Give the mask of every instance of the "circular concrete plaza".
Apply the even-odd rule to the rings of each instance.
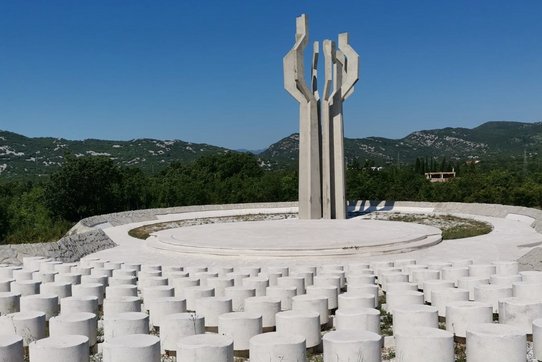
[[[438,244],[441,240],[441,232],[438,228],[411,223],[369,220],[354,218],[346,220],[300,220],[294,219],[210,224],[168,229],[152,233],[147,245],[154,248],[188,254],[222,255],[227,256],[260,256],[283,257],[308,256],[372,255],[406,252]]]

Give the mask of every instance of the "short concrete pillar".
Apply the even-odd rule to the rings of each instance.
[[[347,288],[354,285],[375,284],[376,279],[376,275],[366,274],[348,274],[346,279],[347,281]]]
[[[442,275],[441,276],[442,280],[454,281],[454,286],[458,286],[458,280],[462,278],[470,276],[469,275],[469,271],[468,267],[446,267],[441,270]]]
[[[378,334],[357,329],[359,330],[349,330],[333,331],[324,335],[323,340],[323,355],[324,361],[329,362],[357,361],[370,362],[381,362],[381,356],[382,337]]]
[[[83,312],[98,314],[98,298],[94,296],[72,297],[68,297],[60,299],[60,310],[61,314],[65,314]]]
[[[532,322],[537,319],[542,318],[542,300],[533,300],[523,299],[515,297],[511,297],[498,300],[499,306],[499,323],[513,326],[528,334],[532,334]]]
[[[149,285],[153,285],[152,280],[156,281],[156,285],[164,285],[164,280],[168,278],[162,276],[162,272],[160,271],[140,271],[138,274],[138,279],[139,283],[142,283],[141,287],[147,286]]]
[[[513,283],[520,282],[521,282],[521,275],[517,274],[513,275],[499,275],[495,274],[490,277],[490,284],[501,285],[509,287],[512,287]]]
[[[196,313],[204,317],[205,325],[206,328],[210,328],[215,329],[218,327],[218,318],[221,314],[230,313],[232,312],[232,299],[228,297],[206,297],[199,299],[196,305]]]
[[[196,286],[198,287],[190,287],[184,288],[179,296],[186,299],[186,306],[188,311],[196,311],[197,301],[201,298],[210,297],[214,297],[214,289],[210,287]]]
[[[491,275],[496,274],[496,266],[492,264],[472,264],[468,266],[469,270],[469,276],[476,276],[490,278]]]
[[[160,362],[161,357],[160,352],[160,339],[155,336],[143,334],[135,334],[129,335],[120,336],[108,339],[103,345],[103,362],[131,361],[132,362]]]
[[[16,270],[20,270],[23,268],[19,266],[6,266],[4,267],[0,267],[0,280],[10,279],[14,279],[13,276],[13,272]]]
[[[491,263],[496,266],[496,273],[494,274],[501,275],[517,275],[519,272],[519,263],[516,261],[495,261]]]
[[[250,362],[288,361],[306,361],[306,345],[304,336],[293,334],[287,334],[275,332],[260,334],[251,338],[249,343],[250,345],[249,350]]]
[[[441,329],[424,327],[414,327],[407,329],[399,329],[395,335],[395,349],[396,355],[401,362],[454,362],[455,358],[454,349],[454,339],[452,333]]]
[[[375,261],[370,263],[370,269],[377,270],[375,269],[384,268],[389,268],[394,266],[392,265],[394,265],[392,261]]]
[[[183,290],[186,288],[191,287],[195,287],[200,285],[199,279],[187,277],[188,278],[178,278],[172,279],[170,285],[174,287],[175,295],[175,296],[180,297],[184,296],[183,295]]]
[[[132,312],[127,312],[104,316],[103,324],[104,330],[104,339],[106,342],[113,338],[129,335],[148,334],[150,330],[149,319],[148,315],[144,313]]]
[[[45,257],[41,256],[32,256],[28,257],[23,257],[23,268],[29,270],[38,271],[40,266],[41,261],[45,261]]]
[[[21,281],[15,281],[11,283],[11,292],[18,293],[22,295],[20,296],[27,296],[31,295],[40,294],[39,293],[41,282],[32,280],[23,280]]]
[[[262,327],[269,330],[276,326],[276,322],[275,315],[281,311],[280,298],[267,296],[261,297],[255,296],[257,297],[253,297],[245,299],[245,304],[244,311],[252,313],[258,313],[262,315]]]
[[[214,288],[214,293],[216,297],[223,297],[225,296],[224,292],[226,288],[235,286],[234,285],[234,280],[233,278],[225,277],[218,277],[216,278],[211,278],[207,279],[207,286],[213,288]]]
[[[383,273],[380,282],[382,286],[383,291],[387,291],[387,285],[390,283],[408,282],[409,280],[409,276],[407,273],[397,272],[393,272],[391,273]]]
[[[531,283],[542,284],[542,272],[540,271],[523,271],[518,273],[522,276],[522,281],[527,283]]]
[[[56,276],[57,272],[46,272],[36,271],[38,272],[33,272],[32,280],[38,281],[42,283],[49,283],[54,282],[55,274]]]
[[[379,287],[376,285],[368,284],[366,285],[360,285],[348,286],[347,291],[350,295],[363,295],[372,294],[374,297],[374,306],[377,307],[379,302],[378,300],[379,292]]]
[[[238,272],[242,273],[249,274],[250,277],[257,277],[258,273],[262,270],[261,269],[260,267],[246,266],[245,267],[241,267],[235,268],[235,271]]]
[[[419,270],[413,270],[410,278],[410,282],[417,283],[419,289],[423,290],[425,281],[434,280],[439,280],[440,278],[440,274],[441,274],[440,270],[426,269],[423,269]]]
[[[0,361],[13,362],[24,362],[24,355],[23,340],[20,336],[7,334],[0,334]]]
[[[101,284],[105,287],[107,287],[109,278],[105,275],[85,275],[81,277],[81,284]]]
[[[409,265],[416,265],[416,260],[414,259],[399,259],[393,261],[393,266],[396,268],[400,268],[402,269]]]
[[[113,270],[113,274],[111,275],[115,278],[122,277],[137,277],[137,270],[133,269],[116,269],[118,270]]]
[[[170,286],[164,285],[153,287],[146,287],[141,291],[141,295],[144,303],[143,308],[148,311],[148,304],[151,300],[156,298],[173,297],[174,295],[174,288]]]
[[[177,345],[177,358],[179,361],[192,362],[208,361],[219,362],[233,362],[233,340],[231,337],[217,334],[209,333],[211,334],[200,334],[184,337],[180,339]]]
[[[5,280],[0,280],[0,293],[3,292],[10,292],[11,290],[11,283],[15,280],[11,279],[3,279]]]
[[[58,336],[46,338],[30,343],[29,348],[29,362],[48,362],[52,361],[63,362],[89,362],[89,340],[87,337],[80,335],[61,335],[63,336]]]
[[[59,304],[58,297],[54,295],[38,294],[22,297],[21,296],[20,302],[20,306],[21,312],[39,311],[45,313],[47,322],[51,317],[57,316],[59,313]]]
[[[278,282],[277,282],[279,277],[280,279],[282,276],[282,274],[278,272],[261,272],[258,274],[258,278],[267,279],[269,280],[269,286],[277,286]]]
[[[424,304],[424,295],[422,292],[414,291],[402,291],[398,292],[388,292],[386,295],[386,311],[393,315],[394,308],[398,306],[410,304],[416,304],[420,305]]]
[[[168,276],[171,273],[183,272],[183,266],[173,265],[162,266],[162,271],[164,276]]]
[[[148,288],[155,287],[164,286],[168,286],[168,278],[159,276],[161,277],[156,276],[158,277],[148,277],[143,279],[139,279],[138,282],[138,288],[143,291],[144,290]]]
[[[72,267],[71,271],[74,273],[82,274],[80,275],[82,276],[89,276],[91,275],[92,267],[79,265],[80,266]]]
[[[306,292],[307,295],[322,296],[328,298],[328,309],[332,310],[338,308],[338,296],[339,290],[335,286],[331,285],[326,285],[318,286],[315,285],[307,287]]]
[[[136,263],[124,263],[121,267],[121,269],[133,269],[140,273],[142,266],[143,265]]]
[[[427,263],[428,267],[428,269],[437,270],[441,270],[444,268],[453,266],[451,262],[441,262],[437,261],[435,262],[431,262]]]
[[[113,270],[118,270],[122,268],[123,262],[110,261],[104,264],[104,268],[112,269]]]
[[[86,336],[89,340],[89,344],[91,347],[95,345],[97,341],[97,316],[92,313],[75,313],[71,314],[64,314],[50,319],[49,324],[49,332],[52,337],[68,335],[81,335]]]
[[[498,313],[498,300],[504,298],[512,297],[512,288],[507,287],[498,285],[490,285],[479,285],[474,287],[474,300],[478,302],[482,302],[487,303],[492,305],[493,309],[493,313]]]
[[[158,264],[145,264],[141,265],[141,271],[144,272],[151,272],[162,271],[162,266]],[[208,269],[206,268],[200,271],[205,271]]]
[[[542,299],[542,283],[518,282],[512,283],[512,296],[527,299]]]
[[[69,283],[73,285],[77,285],[81,283],[81,278],[82,278],[81,274],[75,273],[59,273],[54,276],[54,281],[57,282]]]
[[[394,308],[392,329],[393,327],[393,335],[400,329],[408,329],[414,327],[421,327],[438,328],[438,310],[436,307],[425,305],[415,305],[401,305]]]
[[[281,302],[281,311],[292,310],[292,298],[297,295],[297,289],[294,287],[285,287],[276,286],[272,287],[266,287],[266,296],[275,297],[280,298]]]
[[[230,266],[218,266],[215,268],[219,275],[219,277],[227,277],[227,274],[232,272],[234,271],[234,267]]]
[[[341,289],[345,287],[346,285],[346,272],[344,271],[336,270],[334,271],[327,271],[319,273],[318,276],[330,276],[339,277],[339,281],[340,287]]]
[[[484,285],[489,284],[489,279],[485,277],[463,277],[458,280],[457,286],[462,289],[465,289],[469,291],[469,300],[474,300],[474,287],[478,285]]]
[[[246,299],[255,296],[255,289],[246,287],[241,287],[236,286],[225,288],[224,295],[232,299],[232,310],[235,312],[239,312],[244,311],[244,303]]]
[[[91,271],[91,276],[105,276],[108,278],[112,277],[113,271],[112,269],[100,268],[93,268]]]
[[[20,311],[20,301],[21,295],[17,293],[9,292],[0,292],[0,315],[5,315],[15,313]]]
[[[61,299],[72,296],[72,285],[68,283],[54,282],[49,283],[45,283],[41,284],[40,291],[41,294],[50,295],[54,295],[58,296],[59,304]]]
[[[475,262],[471,259],[454,259],[450,261],[452,263],[452,267],[467,267]]]
[[[250,277],[249,278],[245,278],[242,282],[244,287],[255,289],[256,297],[263,296],[265,296],[266,289],[269,285],[269,279],[265,278],[257,277]]]
[[[164,318],[161,323],[160,329],[161,347],[162,352],[175,352],[177,349],[177,344],[180,338],[197,334],[201,334],[205,333],[204,320],[203,316],[198,315],[194,313],[179,313],[168,315],[168,318]]]
[[[114,315],[119,313],[138,312],[142,312],[142,301],[139,297],[127,296],[125,297],[116,297],[108,298],[104,299],[103,312],[104,316],[109,316]]]
[[[456,337],[465,338],[466,336],[466,329],[470,324],[489,323],[493,322],[493,308],[489,303],[457,301],[458,302],[453,302],[446,305],[446,330],[453,333]]]
[[[375,308],[374,301],[374,295],[370,294],[366,294],[354,295],[349,292],[345,292],[347,293],[339,294],[338,299],[338,309],[367,308]]]
[[[127,276],[125,277],[116,277],[108,278],[108,285],[111,286],[128,285],[137,286],[137,278],[133,276]]]
[[[249,342],[250,338],[262,333],[262,317],[259,313],[239,312],[233,312],[220,315],[218,318],[218,334],[229,336],[233,339],[233,348],[235,352],[245,352],[249,350]]]
[[[344,271],[344,266],[339,264],[323,264],[325,265],[321,265],[319,269],[319,273],[323,273],[335,271]]]
[[[387,292],[394,292],[413,291],[418,291],[418,288],[417,283],[403,282],[393,282],[387,284]]]
[[[324,275],[319,275],[314,277],[313,280],[313,286],[332,286],[338,289],[342,288],[341,287],[341,281],[339,276],[326,274]]]
[[[33,271],[29,270],[22,269],[18,269],[13,271],[13,279],[17,281],[29,280],[33,280],[32,275],[33,277]]]
[[[238,287],[242,287],[243,285],[243,279],[251,277],[249,273],[233,272],[232,273],[228,273],[226,276],[234,279],[234,286]]]
[[[150,325],[156,327],[161,327],[161,323],[166,319],[172,314],[182,313],[186,312],[186,300],[178,297],[164,297],[162,298],[154,298],[148,303],[149,307],[149,317]]]
[[[350,274],[356,274],[356,272],[363,271],[369,269],[370,269],[370,267],[369,263],[353,263],[347,265],[347,272]]]
[[[87,284],[73,285],[72,288],[72,296],[78,297],[89,296],[94,296],[98,298],[98,305],[102,305],[105,293],[105,289],[103,284],[95,283],[85,283]]]
[[[321,342],[321,331],[319,313],[308,311],[287,311],[283,312],[277,313],[276,318],[276,330],[278,333],[289,334],[287,333],[301,335],[305,338],[306,344],[306,348],[310,348],[318,346]]]
[[[346,330],[353,329],[364,330],[380,334],[380,316],[381,314],[379,310],[372,308],[358,308],[354,309],[336,309],[334,322],[336,330]]]
[[[526,334],[522,331],[514,327],[506,325],[491,323],[486,324],[472,324],[468,326],[466,334],[466,345],[467,361],[472,362],[500,361],[513,362],[525,362],[527,351],[527,341]]]
[[[290,276],[288,277],[282,277],[277,279],[277,286],[287,288],[291,287],[295,287],[296,291],[296,295],[306,294],[305,278],[300,276]]]
[[[282,277],[289,276],[289,267],[287,266],[266,266],[264,270],[268,273],[280,273]]]
[[[216,278],[218,277],[218,273],[210,272],[206,271],[208,272],[203,272],[188,274],[192,277],[198,278],[200,281],[200,286],[207,286],[207,280],[212,278]]]
[[[109,286],[105,288],[105,292],[106,298],[114,298],[128,296],[137,296],[137,287],[134,285],[118,285],[114,286]]]
[[[423,287],[424,301],[430,303],[431,303],[432,291],[435,290],[449,288],[454,288],[454,282],[450,281],[442,280],[427,280],[423,282]]]
[[[320,323],[322,326],[328,324],[329,320],[328,298],[322,296],[310,295],[300,295],[292,298],[292,310],[296,311],[313,311],[319,313],[320,319]]]
[[[533,320],[532,328],[532,336],[533,346],[534,358],[539,361],[541,361],[542,359],[542,318],[538,319]]]
[[[23,338],[23,345],[26,347],[32,342],[46,337],[46,322],[44,312],[32,311],[30,312],[19,312],[0,317],[0,334],[14,334]]]
[[[407,265],[403,268],[403,272],[405,272],[409,274],[409,281],[412,282],[413,282],[412,277],[413,272],[416,270],[421,270],[428,269],[428,266],[425,264],[416,264],[412,265]]]
[[[294,272],[291,272],[289,276],[292,277],[300,277],[304,278],[305,282],[304,281],[305,287],[310,286],[314,284],[314,278],[315,274],[313,272],[307,271],[298,271]]]
[[[431,301],[431,305],[437,307],[439,317],[446,317],[446,305],[449,303],[459,301],[469,301],[469,291],[465,289],[453,288],[446,288],[442,289],[432,290]]]

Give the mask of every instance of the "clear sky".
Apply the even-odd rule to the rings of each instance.
[[[336,39],[337,33],[348,31],[353,46],[361,56],[361,75],[354,94],[345,104],[345,131],[347,137],[358,138],[370,136],[402,137],[415,130],[448,127],[472,127],[490,120],[542,121],[542,0],[362,0],[334,1],[312,0],[147,0],[35,0],[0,0],[0,128],[30,136],[49,136],[73,139],[97,138],[122,140],[143,137],[208,143],[233,148],[260,149],[298,130],[298,104],[283,89],[282,58],[294,43],[295,16],[305,13],[309,16],[310,40]]]

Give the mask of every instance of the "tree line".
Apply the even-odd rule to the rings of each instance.
[[[222,155],[204,156],[191,164],[172,163],[159,173],[147,174],[138,168],[119,166],[106,157],[76,157],[67,155],[62,167],[45,180],[33,181],[0,182],[0,243],[19,243],[57,240],[79,220],[92,215],[140,209],[205,204],[293,201],[297,200],[297,170],[264,170],[255,156],[242,153],[228,153]],[[534,207],[542,207],[542,172],[537,168],[513,167],[504,163],[491,165],[428,160],[423,158],[410,165],[391,165],[376,167],[374,163],[355,160],[348,165],[346,175],[348,199],[432,201],[441,202],[473,202],[496,203]],[[449,171],[453,167],[457,173],[457,178],[445,183],[430,183],[423,174],[429,171]]]

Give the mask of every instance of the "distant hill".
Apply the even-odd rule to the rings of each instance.
[[[79,141],[51,138],[31,138],[7,131],[0,131],[0,178],[32,177],[48,175],[62,164],[65,152],[68,152],[78,157],[103,155],[109,157],[122,165],[139,167],[146,171],[158,171],[173,161],[191,162],[203,155],[242,151],[256,153],[260,160],[262,167],[271,168],[293,167],[297,164],[299,134],[293,134],[273,144],[264,151],[232,150],[206,144],[199,144],[178,140],[137,139],[129,141],[115,141],[90,139]],[[521,159],[525,150],[529,157],[535,157],[542,153],[542,122],[534,123],[508,122],[487,122],[475,128],[448,128],[418,131],[400,139],[373,137],[358,139],[345,138],[345,152],[347,160],[372,160],[381,164],[396,162],[398,156],[402,163],[411,163],[418,157],[445,157],[449,160],[490,159]]]

